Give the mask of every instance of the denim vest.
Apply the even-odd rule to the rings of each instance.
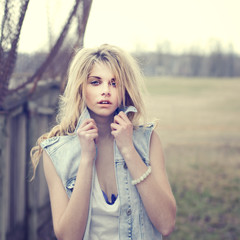
[[[114,152],[115,170],[118,193],[119,201],[120,199],[119,218],[119,240],[125,240],[129,239],[138,240],[149,240],[162,239],[162,236],[153,225],[150,220],[145,209],[136,187],[131,184],[132,179],[130,173],[124,160],[114,141]],[[46,150],[56,169],[57,173],[62,181],[64,187],[69,198],[70,198],[74,187],[80,161],[81,149],[79,140],[76,132],[80,125],[85,119],[90,118],[89,112],[86,108],[81,115],[77,124],[74,135],[60,136],[56,136],[45,140],[41,143],[41,147]],[[137,151],[146,165],[149,165],[149,153],[150,139],[153,128],[153,124],[146,127],[141,127],[141,126],[133,131],[133,139],[134,145]],[[84,237],[84,240],[89,240],[89,235],[91,220],[91,196],[90,201],[88,219]],[[136,108],[131,106],[116,110],[116,115],[121,109],[127,114],[129,112],[136,112]]]

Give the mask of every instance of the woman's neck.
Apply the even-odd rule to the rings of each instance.
[[[99,138],[104,139],[108,138],[112,138],[111,131],[111,126],[110,126],[113,121],[113,116],[105,117],[98,116],[91,112],[90,111],[90,116],[95,120],[98,130],[98,132]]]
[[[112,138],[111,132],[111,128],[110,123],[111,125],[112,121],[106,122],[102,123],[104,122],[100,122],[95,120],[96,122],[96,126],[97,124],[99,138],[105,139],[108,138]]]

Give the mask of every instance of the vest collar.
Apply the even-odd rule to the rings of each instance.
[[[87,119],[91,118],[90,115],[88,108],[86,107],[83,111],[79,118],[76,128],[75,129],[75,133],[79,127],[84,120]],[[133,106],[123,106],[121,105],[120,107],[116,109],[115,114],[116,116],[119,112],[123,111],[126,115],[127,114],[130,112],[137,112],[137,109]]]

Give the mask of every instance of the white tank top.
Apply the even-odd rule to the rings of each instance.
[[[114,204],[112,205],[107,204],[104,198],[98,179],[96,171],[96,169],[94,169],[93,185],[93,189],[92,191],[93,195],[92,200],[92,211],[90,229],[90,236],[89,240],[119,240],[118,228],[119,206],[119,198],[118,196]]]

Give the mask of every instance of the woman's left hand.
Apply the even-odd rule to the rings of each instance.
[[[111,125],[112,132],[111,132],[115,139],[118,147],[122,154],[127,153],[133,146],[132,135],[133,137],[133,126],[131,122],[125,113],[121,111],[119,114],[114,117],[114,120],[112,124]]]

